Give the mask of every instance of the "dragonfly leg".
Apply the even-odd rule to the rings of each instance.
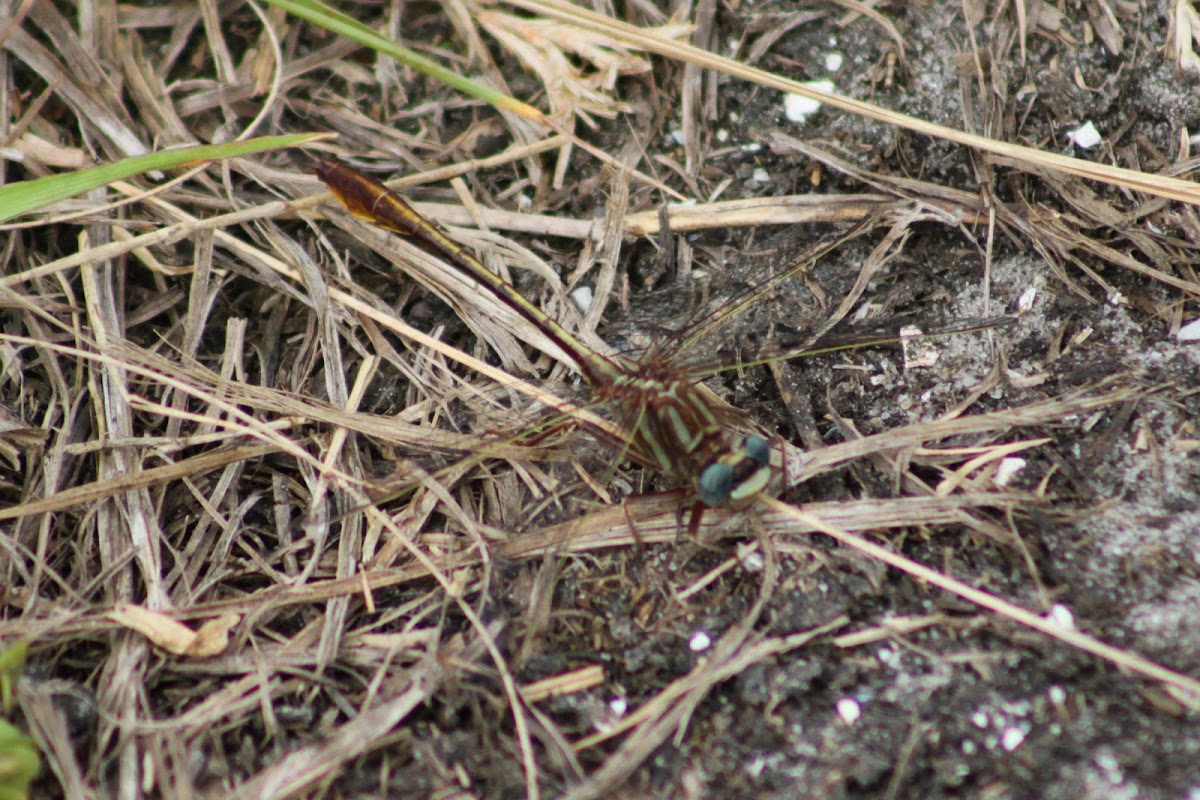
[[[699,541],[699,531],[704,512],[709,507],[703,502],[699,500],[693,503],[688,526],[688,534],[689,538],[695,541]]]
[[[621,504],[622,512],[634,543],[635,550],[640,551],[644,550],[645,544],[637,530],[636,523],[629,509],[628,499],[622,499]]]

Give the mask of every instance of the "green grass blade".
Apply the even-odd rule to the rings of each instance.
[[[272,4],[300,18],[390,57],[467,95],[483,101],[498,109],[512,112],[536,122],[545,123],[545,117],[539,110],[509,96],[457,74],[434,61],[407,48],[381,35],[350,17],[315,0],[267,0]]]
[[[0,800],[27,800],[30,785],[40,772],[40,762],[38,751],[34,742],[6,720],[0,718]],[[6,716],[12,711],[14,687],[23,670],[28,647],[28,640],[20,639],[0,651],[0,703]]]
[[[331,137],[323,132],[264,137],[216,145],[206,145],[162,151],[129,158],[96,167],[8,184],[0,188],[0,223],[51,204],[151,170],[169,170],[215,160],[298,146]]]
[[[0,719],[0,800],[28,800],[30,786],[40,772],[40,762],[36,744],[10,723]]]

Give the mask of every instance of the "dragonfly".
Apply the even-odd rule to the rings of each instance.
[[[573,361],[598,403],[612,403],[623,410],[626,452],[639,461],[692,486],[696,500],[689,529],[698,528],[703,508],[744,507],[767,488],[772,477],[771,446],[763,435],[738,433],[701,390],[698,377],[662,351],[651,350],[642,358],[606,355],[590,347],[527,298],[516,287],[487,268],[469,249],[450,238],[392,189],[340,161],[324,159],[316,164],[315,173],[350,215],[401,236],[468,277],[533,326]],[[771,357],[782,359],[846,349],[897,343],[902,338],[894,333],[825,340]],[[676,349],[684,349],[705,335],[714,324],[734,315],[761,296],[770,286],[760,286],[732,303],[720,319],[687,334]],[[845,236],[801,258],[795,266],[772,277],[766,284],[773,285],[806,267],[845,241]],[[925,335],[938,335],[978,330],[1006,322],[1006,317],[967,321]]]

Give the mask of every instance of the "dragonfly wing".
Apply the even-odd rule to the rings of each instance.
[[[781,344],[756,345],[748,349],[724,350],[718,354],[718,358],[707,366],[697,366],[693,371],[700,376],[710,376],[733,369],[766,364],[774,362],[850,350],[899,344],[907,341],[983,331],[1011,324],[1017,318],[1010,316],[995,316],[962,319],[942,326],[918,326],[907,320],[892,320],[872,327],[870,331],[836,330],[823,336],[793,345]]]

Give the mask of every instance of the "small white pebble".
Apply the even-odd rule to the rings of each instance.
[[[1009,727],[1004,730],[1001,737],[1001,745],[1005,751],[1011,752],[1017,748],[1024,740],[1026,733],[1017,728],[1013,727]]]
[[[873,314],[884,309],[880,304],[874,303],[868,301],[862,304],[855,312],[852,318],[855,321],[862,321],[870,318]]]
[[[906,369],[930,368],[935,365],[941,355],[931,341],[915,339],[923,334],[920,328],[910,325],[904,325],[899,332],[903,355]]]
[[[784,99],[784,114],[789,121],[802,124],[806,121],[808,117],[820,109],[821,103],[817,100],[796,94],[787,94]]]
[[[594,294],[591,286],[580,285],[569,294],[581,312],[586,314],[591,307],[594,300]]]
[[[803,124],[807,118],[818,111],[821,107],[822,103],[818,100],[797,94],[789,93],[784,96],[784,114],[789,121],[799,124]],[[830,93],[834,92],[834,83],[828,79],[803,83],[804,86],[821,92]]]
[[[682,129],[676,128],[668,133],[668,139],[676,145],[681,145],[684,143],[685,135]]]
[[[971,718],[972,723],[979,729],[986,729],[989,724],[989,718],[986,712],[982,711],[976,711]]]
[[[711,646],[712,642],[711,637],[706,633],[701,631],[694,634],[689,642],[689,647],[691,651],[697,653],[705,651]]]
[[[1095,146],[1101,142],[1102,138],[1092,122],[1088,121],[1078,128],[1067,133],[1068,139],[1076,146],[1082,149],[1089,149]]]
[[[729,137],[729,131],[725,129],[719,129],[716,134],[716,138],[718,142],[723,143],[728,141]]]
[[[1016,303],[1018,311],[1022,313],[1027,313],[1032,309],[1037,295],[1037,290],[1033,287],[1027,287],[1018,298]]]
[[[837,701],[836,706],[838,714],[845,724],[850,725],[854,724],[861,716],[861,708],[859,703],[852,698],[844,697]]]
[[[1182,326],[1179,330],[1176,337],[1179,342],[1188,342],[1200,340],[1200,317]]]
[[[628,704],[625,698],[617,696],[608,702],[602,713],[597,713],[592,723],[596,730],[605,733],[612,731],[626,713],[628,709]]]
[[[1074,622],[1073,613],[1064,604],[1054,604],[1046,615],[1047,620],[1058,626],[1068,630],[1074,630]]]
[[[755,544],[743,543],[738,545],[737,550],[737,557],[743,568],[749,572],[754,573],[761,572],[765,565],[765,561],[762,554]]]
[[[906,358],[906,367],[910,369],[927,369],[933,367],[940,357],[940,352],[931,345],[920,350],[918,355],[910,358]]]
[[[844,56],[840,53],[833,52],[825,55],[824,60],[825,67],[828,72],[836,72],[840,70],[844,63]]]
[[[752,174],[752,179],[759,183],[766,183],[770,182],[770,175],[764,168],[756,168]]]
[[[1104,778],[1114,785],[1121,783],[1123,780],[1123,770],[1120,762],[1116,756],[1111,750],[1103,749],[1093,757],[1093,761],[1098,768],[1104,773]]]
[[[998,486],[1007,486],[1009,483],[1027,464],[1025,459],[1017,457],[1007,457],[1002,459],[997,468],[993,481]]]
[[[1065,690],[1063,687],[1055,685],[1050,687],[1048,691],[1048,698],[1055,706],[1060,706],[1066,701],[1067,695]]]

